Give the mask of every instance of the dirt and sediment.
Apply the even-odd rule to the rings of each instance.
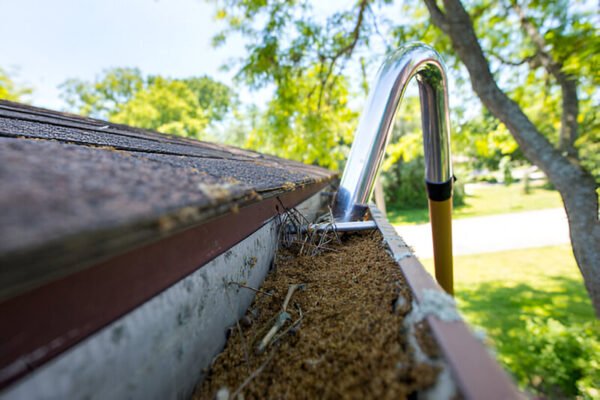
[[[339,242],[327,244],[327,251],[315,256],[303,255],[298,257],[298,248],[279,249],[273,268],[244,317],[232,328],[224,351],[216,357],[202,385],[197,388],[194,399],[234,398],[255,399],[329,399],[333,398],[358,399],[371,398],[394,399],[411,398],[416,392],[433,384],[439,371],[432,365],[415,361],[414,352],[409,343],[402,321],[411,308],[395,309],[398,297],[404,297],[402,304],[412,304],[410,291],[398,266],[387,252],[380,233],[374,232],[342,236]],[[418,341],[435,354],[435,348],[426,326],[417,330]],[[285,322],[265,345],[265,338],[279,319]],[[289,297],[285,311],[288,315],[282,315],[285,298]],[[291,285],[297,285],[292,295],[288,296]]]

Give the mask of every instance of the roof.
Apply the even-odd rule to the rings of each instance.
[[[237,211],[241,207],[308,186],[330,181],[336,174],[325,169],[233,147],[162,134],[107,122],[0,100],[0,255],[0,299],[23,290],[42,281],[83,268],[109,256],[205,222],[218,216]]]

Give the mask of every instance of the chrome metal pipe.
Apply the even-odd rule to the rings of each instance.
[[[449,118],[446,68],[440,55],[429,46],[419,43],[413,43],[401,48],[388,57],[380,68],[362,114],[351,150],[334,203],[334,215],[337,221],[349,221],[361,219],[366,211],[368,202],[372,194],[375,180],[383,160],[395,117],[408,84],[416,76],[420,94],[425,160],[425,181],[431,184],[447,184],[453,179],[450,148],[450,123]]]
[[[300,229],[303,234],[308,231],[327,232],[325,231],[348,232],[355,232],[369,230],[374,230],[378,228],[374,221],[353,221],[351,222],[320,223],[316,224],[303,225]],[[290,227],[289,233],[296,233],[295,227]]]

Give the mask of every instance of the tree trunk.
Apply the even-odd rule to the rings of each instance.
[[[598,201],[595,180],[573,158],[562,155],[538,130],[515,102],[510,99],[498,86],[489,69],[489,65],[480,46],[474,31],[471,19],[459,0],[444,0],[444,12],[438,7],[435,0],[424,0],[434,24],[449,36],[455,51],[468,70],[473,89],[489,111],[507,127],[527,158],[545,172],[548,177],[560,193],[568,216],[573,251],[598,318],[600,314],[600,223],[598,219]],[[563,96],[569,95],[563,91]]]
[[[552,55],[547,50],[547,43],[536,27],[527,17],[522,7],[518,4],[516,0],[512,0],[511,3],[519,17],[522,27],[535,47],[536,51],[534,58],[555,78],[561,87],[562,97],[562,103],[561,124],[558,147],[562,153],[570,157],[578,157],[574,144],[577,138],[578,126],[577,117],[579,113],[579,107],[577,91],[577,81],[575,77],[564,73],[562,70],[562,64],[553,59]]]

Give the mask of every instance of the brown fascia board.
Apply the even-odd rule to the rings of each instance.
[[[461,320],[444,320],[434,315],[428,315],[426,319],[447,363],[449,364],[452,375],[462,396],[466,399],[504,400],[526,398],[517,389],[506,373],[491,356],[480,340],[476,338],[465,323]],[[421,303],[426,300],[424,295],[427,291],[444,292],[414,255],[411,249],[399,236],[394,228],[374,205],[370,205],[369,210],[406,279],[417,303]]]

